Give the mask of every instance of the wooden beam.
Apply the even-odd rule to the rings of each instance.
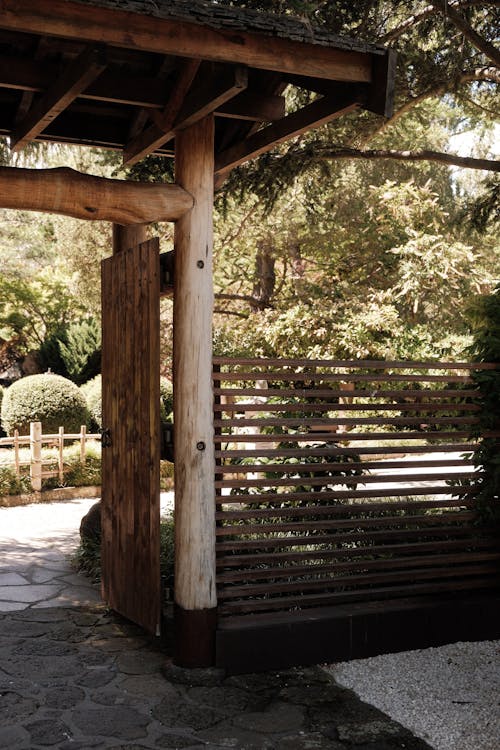
[[[83,174],[68,168],[37,170],[4,167],[0,167],[0,208],[6,208],[56,213],[88,220],[105,220],[125,225],[177,220],[193,207],[193,197],[178,185],[170,184],[144,183],[109,179]]]
[[[193,210],[177,222],[175,230],[174,329],[174,383],[175,521],[175,661],[182,666],[210,666],[213,660],[214,632],[206,637],[217,604],[215,582],[215,514],[213,396],[211,373],[212,363],[212,331],[213,285],[212,279],[214,118],[210,115],[178,134],[176,146],[176,179],[195,199]]]
[[[262,95],[253,91],[246,91],[227,102],[217,109],[215,115],[233,119],[261,122],[272,122],[280,119],[285,116],[285,100],[283,96],[267,95]]]
[[[396,50],[390,49],[385,57],[378,58],[374,58],[373,73],[373,82],[370,88],[370,92],[368,100],[364,108],[387,118],[392,117],[394,110],[395,83],[397,56]]]
[[[228,63],[238,63],[252,67],[336,80],[367,82],[371,81],[373,53],[340,49],[230,29],[216,29],[175,19],[166,19],[113,9],[101,8],[64,0],[22,0],[2,0],[0,7],[0,27],[9,30],[105,43],[120,47]]]
[[[248,83],[248,74],[246,68],[238,66],[228,70],[225,74],[216,76],[209,82],[200,76],[200,82],[186,97],[182,103],[182,107],[176,111],[174,106],[172,116],[166,108],[167,115],[156,122],[127,144],[124,150],[124,164],[130,166],[149,154],[175,137],[176,132],[189,127],[213,112],[226,102],[231,99],[245,89]]]
[[[216,156],[215,171],[218,178],[225,176],[235,167],[270,150],[279,144],[310,130],[318,127],[344,114],[351,112],[360,106],[360,102],[350,98],[324,97],[315,101],[298,111],[286,116],[277,122],[263,129],[256,132],[245,140],[230,147]]]
[[[192,84],[200,65],[200,60],[187,60],[182,66],[167,103],[162,114],[158,114],[158,118],[152,125],[129,141],[124,150],[124,163],[130,165],[135,163],[148,154],[152,152],[169,140],[168,136],[177,118],[185,97]]]
[[[99,101],[142,107],[162,109],[165,104],[165,82],[160,79],[147,76],[125,76],[106,70],[86,90],[81,92],[79,99]],[[0,55],[0,87],[21,91],[37,93],[48,89],[57,76],[60,69],[56,63],[41,60],[35,62],[29,59],[5,55]]]
[[[53,85],[32,107],[13,132],[10,140],[11,150],[17,151],[24,147],[29,141],[33,140],[83,91],[102,73],[106,66],[104,48],[91,46],[87,48],[67,67],[59,78]]]

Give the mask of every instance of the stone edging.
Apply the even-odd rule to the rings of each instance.
[[[48,503],[71,500],[78,498],[99,498],[101,494],[101,486],[83,486],[81,487],[64,487],[40,492],[36,492],[20,495],[14,495],[0,496],[0,507],[14,507],[32,504]]]

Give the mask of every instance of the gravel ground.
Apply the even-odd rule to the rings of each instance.
[[[500,750],[500,641],[484,641],[475,643],[461,642],[441,647],[387,655],[331,665],[326,668],[340,685],[352,689],[364,701],[380,709],[437,750]]]

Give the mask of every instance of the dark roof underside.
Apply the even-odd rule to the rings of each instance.
[[[169,156],[174,154],[175,132],[213,112],[216,116],[216,164],[221,174],[277,144],[361,106],[384,115],[390,114],[393,58],[382,48],[328,34],[297,19],[220,6],[194,0],[46,0],[4,0],[0,5],[0,135],[9,136],[12,148],[18,150],[31,141],[52,141],[123,150],[125,162],[131,164],[150,154]],[[283,92],[289,84],[308,90],[315,101],[299,112],[286,114]]]

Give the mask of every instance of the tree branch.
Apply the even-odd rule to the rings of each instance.
[[[416,151],[379,149],[375,150],[362,150],[347,148],[331,148],[319,146],[315,151],[315,158],[324,159],[339,159],[343,158],[356,159],[388,159],[408,161],[431,161],[451,166],[472,169],[484,170],[496,172],[500,171],[500,161],[467,157],[462,157],[458,155],[430,150],[424,150]]]
[[[471,83],[475,81],[485,81],[500,84],[500,71],[492,67],[487,67],[468,72],[462,72],[455,80],[442,82],[431,88],[408,100],[393,114],[391,118],[381,121],[379,127],[363,140],[362,145],[364,146],[368,143],[375,137],[397,122],[400,118],[416,106],[429,98],[440,97],[450,90],[466,83]]]
[[[411,16],[407,19],[399,26],[388,32],[377,40],[381,43],[386,44],[397,39],[409,29],[439,11],[434,4],[426,6],[422,11]],[[483,0],[454,0],[456,1],[448,4],[448,9],[452,8],[454,9],[463,7],[466,8],[476,5],[492,5],[494,6],[498,4],[498,0],[491,0],[491,2]]]
[[[470,42],[498,67],[500,67],[500,51],[492,44],[474,30],[463,16],[455,9],[454,4],[448,3],[447,0],[431,0],[433,6],[457,27]]]

